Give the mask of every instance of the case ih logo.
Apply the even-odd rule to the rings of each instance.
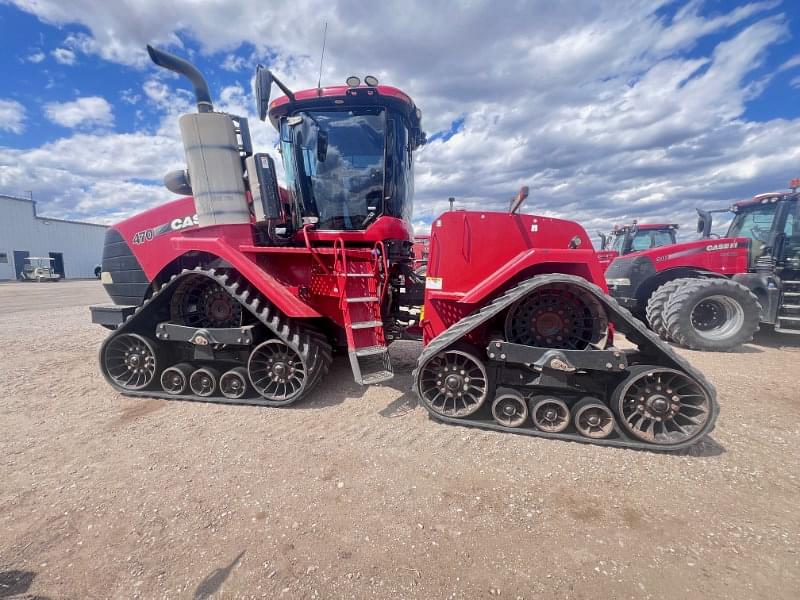
[[[170,224],[171,230],[178,230],[193,226],[199,225],[198,215],[195,214],[191,216],[187,216],[183,218],[177,218],[173,220]]]
[[[738,246],[738,242],[729,242],[727,243],[711,244],[706,247],[706,251],[712,252],[710,251],[725,250],[735,248]]]

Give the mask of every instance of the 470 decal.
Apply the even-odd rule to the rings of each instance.
[[[198,214],[175,218],[170,222],[153,228],[142,230],[134,234],[132,238],[132,244],[139,245],[148,242],[159,236],[172,231],[176,231],[195,226],[199,224]]]

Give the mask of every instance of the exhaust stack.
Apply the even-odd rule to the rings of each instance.
[[[243,142],[241,147],[237,138],[237,129],[230,115],[214,112],[207,83],[197,68],[185,60],[147,45],[147,50],[154,63],[164,68],[186,76],[194,86],[198,112],[185,114],[178,119],[188,168],[188,176],[179,171],[166,174],[165,183],[167,188],[178,193],[191,193],[194,199],[195,209],[200,227],[219,225],[250,223],[250,211],[246,196],[242,152],[248,154],[249,130],[245,133],[247,119],[240,119],[241,131]]]
[[[147,50],[151,59],[155,64],[164,68],[185,76],[193,84],[198,110],[201,113],[213,112],[213,106],[207,82],[203,76],[195,66],[183,59],[171,54],[157,49],[147,44]]]

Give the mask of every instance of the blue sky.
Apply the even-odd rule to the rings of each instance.
[[[355,0],[258,3],[122,1],[104,4],[87,0],[0,0],[0,64],[4,75],[0,93],[0,194],[26,195],[32,190],[43,214],[108,223],[172,197],[159,183],[162,173],[183,163],[174,119],[192,106],[185,83],[148,63],[143,45],[153,43],[189,58],[204,72],[220,109],[253,115],[251,79],[256,62],[267,63],[297,89],[315,84],[323,20],[330,22],[323,83],[340,83],[347,75],[373,73],[410,93],[422,109],[430,143],[418,156],[415,225],[422,230],[454,195],[463,207],[501,208],[523,183],[532,187],[527,211],[576,219],[592,230],[634,218],[691,223],[696,205],[719,206],[757,192],[784,187],[790,178],[800,175],[800,7],[794,1],[763,0],[752,2],[707,1],[577,0],[559,3],[532,0],[501,11],[490,1],[451,3],[385,2],[365,12]],[[274,134],[253,118],[251,125],[260,149],[272,150]]]

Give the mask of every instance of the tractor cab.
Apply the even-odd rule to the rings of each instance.
[[[612,250],[620,255],[676,243],[676,232],[679,226],[675,224],[638,224],[634,220],[633,224],[620,227],[615,227],[607,238],[604,250]]]
[[[609,234],[599,233],[601,240],[601,250],[597,253],[598,259],[603,266],[607,267],[616,257],[676,243],[676,232],[679,226],[675,224],[638,224],[635,220],[631,225],[615,226]]]
[[[256,90],[261,119],[267,117],[280,134],[279,150],[285,171],[284,213],[288,227],[296,232],[305,227],[313,231],[316,239],[337,238],[344,232],[352,232],[348,240],[359,242],[357,232],[365,232],[372,228],[380,231],[379,239],[409,239],[413,192],[413,152],[427,141],[421,129],[421,113],[410,98],[397,88],[380,85],[374,77],[367,77],[365,85],[356,77],[348,78],[347,85],[314,89],[294,93],[283,86],[266,68],[257,70]],[[272,83],[279,86],[285,95],[267,104]],[[363,241],[370,242],[374,236],[364,234]]]
[[[712,212],[730,212],[734,214],[724,239],[743,238],[749,239],[749,253],[748,264],[751,269],[758,266],[779,267],[791,270],[800,270],[800,204],[797,189],[800,181],[792,180],[792,190],[785,192],[775,192],[760,194],[751,199],[734,203],[729,209],[717,211],[699,211],[698,232],[707,238],[711,236]]]

